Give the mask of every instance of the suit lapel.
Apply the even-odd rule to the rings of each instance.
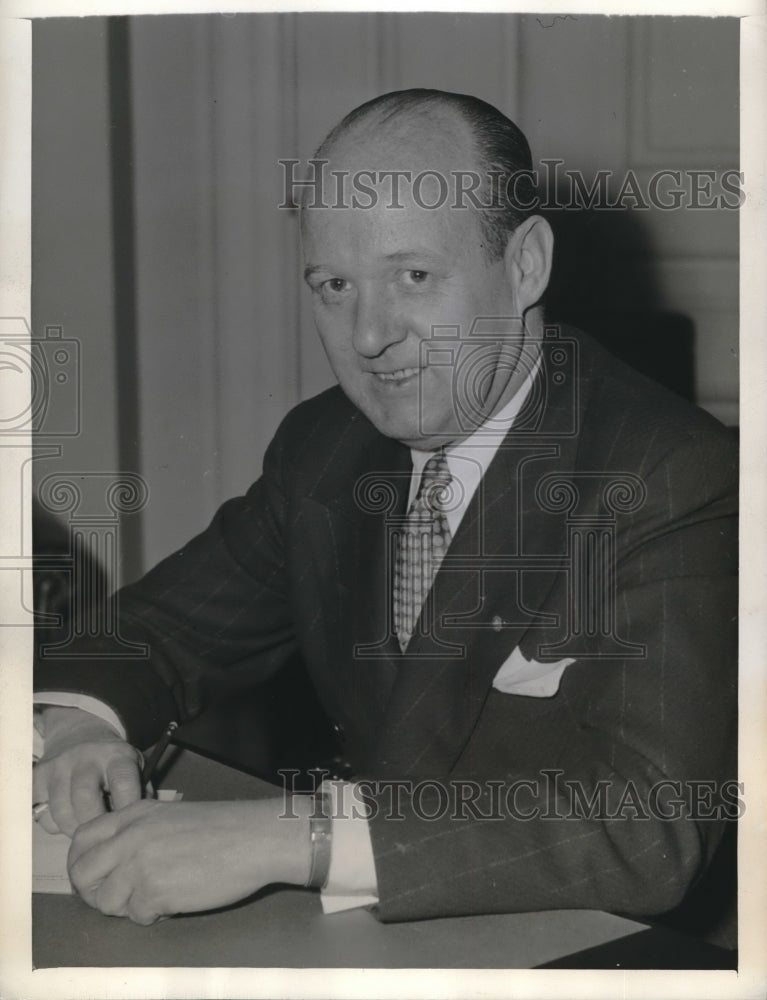
[[[307,546],[319,578],[328,671],[326,700],[331,702],[337,716],[343,717],[350,740],[366,757],[381,724],[397,670],[400,650],[389,623],[391,517],[401,516],[405,509],[412,467],[408,448],[379,434],[364,418],[357,414],[310,496],[302,502],[302,517],[306,530]]]

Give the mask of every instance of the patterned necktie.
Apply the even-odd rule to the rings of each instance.
[[[428,460],[423,470],[418,491],[408,511],[406,522],[400,535],[396,556],[393,589],[394,624],[402,653],[406,649],[435,576],[451,540],[449,525],[443,508],[448,498],[451,476],[444,453],[440,451]]]

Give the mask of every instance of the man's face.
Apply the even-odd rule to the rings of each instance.
[[[428,210],[414,203],[403,185],[402,208],[391,208],[390,188],[380,187],[375,208],[305,209],[303,227],[306,279],[311,289],[315,321],[331,365],[344,392],[381,432],[410,446],[428,450],[465,437],[468,433],[465,405],[456,419],[456,364],[428,363],[424,342],[433,337],[433,327],[458,327],[460,339],[467,338],[477,317],[514,317],[515,298],[502,260],[489,264],[481,245],[482,231],[475,211],[450,209],[450,198],[442,209]],[[500,337],[495,346],[463,347],[458,357],[458,370],[475,354],[475,377],[473,412],[477,424],[504,402],[511,374],[508,345],[502,349]]]

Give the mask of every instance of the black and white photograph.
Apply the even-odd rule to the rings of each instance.
[[[3,462],[3,671],[26,699],[4,703],[19,739],[11,756],[25,802],[5,820],[3,880],[32,868],[22,899],[26,938],[4,911],[2,944],[15,969],[31,958],[23,993],[0,981],[2,995],[102,996],[119,969],[118,996],[537,996],[545,983],[565,996],[763,996],[764,761],[763,591],[738,525],[741,506],[751,527],[762,503],[764,442],[752,390],[764,352],[747,365],[745,328],[765,330],[744,292],[765,239],[747,215],[757,197],[742,155],[746,69],[755,64],[745,12],[553,13],[531,10],[246,10],[135,14],[121,10],[32,17],[26,24],[31,63],[21,99],[3,104],[5,123],[28,116],[28,139],[1,152],[22,179],[2,203],[5,234],[23,234],[23,198],[31,207],[24,252],[2,255],[29,283],[3,281],[0,446]],[[21,79],[5,34],[3,80]]]

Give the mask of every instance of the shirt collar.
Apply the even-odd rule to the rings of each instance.
[[[453,533],[499,447],[525,403],[543,361],[540,355],[515,394],[498,412],[490,417],[467,438],[445,449],[447,464],[454,482],[459,482],[463,496],[452,512],[448,513],[448,520]],[[436,452],[411,449],[413,468],[408,506],[415,495],[425,464]]]

